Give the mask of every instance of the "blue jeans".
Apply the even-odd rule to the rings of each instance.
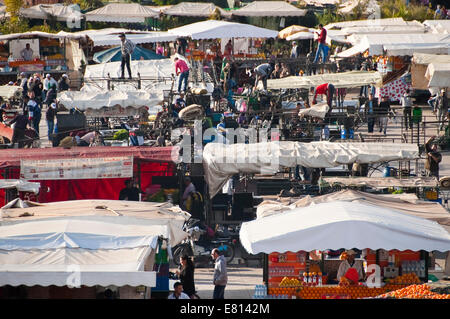
[[[213,299],[224,299],[224,294],[225,288],[226,286],[215,285],[213,295]]]
[[[34,129],[37,133],[39,136],[39,125],[41,118],[41,116],[39,116],[35,117],[37,116],[33,117],[33,121],[32,125]]]
[[[51,142],[52,138],[51,134],[52,135],[54,131],[54,121],[51,121],[47,120],[48,132],[48,138]]]
[[[179,77],[178,90],[179,93],[181,90],[181,86],[184,79],[184,91],[186,91],[188,83],[189,71],[184,71],[186,72],[182,72]]]
[[[315,59],[314,59],[313,63],[317,63],[320,55],[322,56],[322,63],[325,63],[326,57],[327,56],[326,51],[326,45],[322,43],[319,43],[318,46],[316,53]]]
[[[435,97],[430,99],[426,102],[429,104],[433,111],[436,111],[436,103],[437,97]]]

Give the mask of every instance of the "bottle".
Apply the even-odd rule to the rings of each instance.
[[[322,274],[320,271],[318,274],[318,285],[321,286],[322,286]]]

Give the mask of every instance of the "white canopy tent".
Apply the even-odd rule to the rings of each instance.
[[[217,143],[208,143],[203,150],[203,164],[205,177],[211,197],[218,193],[229,178],[233,175],[239,173],[250,173],[273,174],[279,171],[280,167],[294,167],[298,165],[314,168],[323,168],[355,163],[371,163],[398,160],[411,160],[418,157],[418,145],[408,144],[378,143],[345,143],[317,142],[305,143],[282,141],[284,142],[266,142],[250,144],[236,144],[228,145]]]
[[[423,23],[431,32],[441,34],[450,34],[450,20],[425,20]]]
[[[386,26],[403,26],[420,25],[420,23],[416,21],[408,22],[403,20],[403,18],[387,18],[383,19],[374,19],[356,20],[340,22],[331,23],[323,27],[326,29],[337,29],[353,27],[363,27]]]
[[[1,211],[0,242],[0,286],[8,285],[17,286],[21,285],[32,286],[65,286],[77,284],[77,286],[139,286],[156,287],[156,272],[152,271],[155,251],[159,236],[169,239],[169,245],[175,245],[188,236],[182,229],[183,222],[191,216],[177,207],[167,203],[157,203],[99,200],[84,200],[42,204],[29,202],[21,204],[17,202],[3,207]],[[74,272],[78,273],[78,281],[70,279]],[[27,208],[14,208],[19,206]]]
[[[448,54],[450,43],[450,36],[427,33],[413,34],[407,33],[409,34],[366,34],[359,38],[355,38],[355,40],[349,40],[358,48],[351,48],[342,52],[337,55],[339,57],[346,57],[364,52],[369,49],[369,55],[382,55],[386,53],[391,56],[406,55],[412,55],[416,52],[423,53],[433,53]]]
[[[144,271],[144,266],[151,253],[155,248],[162,228],[153,226],[123,225],[105,222],[69,219],[61,220],[45,220],[26,222],[1,227],[0,242],[0,286],[8,285],[45,286],[67,286],[70,273],[76,269],[80,272],[79,285],[90,286],[99,285],[103,286],[114,285],[118,286],[131,285],[136,286],[143,285],[151,287],[156,285],[156,272]],[[72,268],[75,264],[77,269]]]
[[[277,89],[300,88],[307,89],[315,87],[324,83],[332,83],[337,88],[344,88],[359,87],[363,85],[368,85],[372,84],[378,86],[380,86],[382,82],[382,76],[379,72],[371,71],[349,71],[351,72],[334,73],[313,75],[311,76],[291,76],[280,79],[269,79],[267,85],[268,89]]]
[[[137,3],[111,3],[97,9],[86,13],[86,21],[107,22],[113,22],[136,23],[144,23],[146,18],[159,18],[159,12],[157,11],[141,5]]]
[[[226,38],[277,38],[278,32],[276,31],[258,27],[252,25],[233,22],[210,20],[199,22],[168,30],[169,33],[182,37],[189,37],[194,40]]]
[[[135,33],[131,34],[126,32],[126,38],[130,40],[136,44],[149,43],[164,42],[168,42],[175,41],[177,37],[167,32],[162,32],[156,31],[154,32],[149,32]],[[120,45],[121,42],[118,36],[119,33],[103,34],[95,33],[87,35],[93,42],[94,46],[105,46]]]
[[[65,22],[83,18],[84,16],[81,12],[80,8],[77,4],[67,5],[68,6],[58,3],[54,4],[40,4],[27,8],[20,8],[20,14],[24,17],[30,19],[39,19],[43,20],[51,18],[55,18],[57,21],[61,21]]]
[[[6,189],[15,188],[19,191],[26,192],[31,192],[37,194],[39,193],[40,185],[40,183],[36,182],[30,182],[25,180],[15,179],[0,179],[0,189]]]
[[[364,13],[368,16],[368,19],[380,19],[381,17],[381,11],[380,6],[377,2],[376,0],[370,0],[367,2],[367,6]],[[346,0],[348,1],[343,1],[338,10],[339,13],[348,14],[352,12],[356,7],[357,5],[361,3],[361,0]]]
[[[425,76],[429,81],[428,86],[429,87],[442,88],[446,88],[450,87],[450,63],[430,63],[426,71]]]
[[[201,17],[208,18],[212,14],[213,14],[216,9],[218,9],[222,17],[231,17],[231,13],[226,11],[221,8],[216,6],[212,3],[207,3],[185,2],[181,2],[162,11],[165,15],[178,16]]]
[[[402,250],[448,251],[450,246],[450,235],[440,224],[421,218],[408,215],[392,209],[364,203],[336,201],[308,206],[304,208],[298,208],[279,214],[243,223],[240,232],[240,240],[244,248],[252,254],[306,250],[305,251],[332,249],[337,250],[343,248]]]
[[[300,9],[286,2],[282,1],[255,1],[239,9],[233,11],[232,14],[234,16],[257,17],[284,17],[305,16],[308,10]]]

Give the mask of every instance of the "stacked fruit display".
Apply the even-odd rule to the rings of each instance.
[[[387,279],[386,282],[390,284],[420,284],[421,282],[417,275],[414,273],[408,273],[410,274],[405,274],[397,277],[393,279]]]
[[[404,288],[395,290],[381,295],[377,296],[377,298],[384,298],[405,299],[450,299],[450,294],[441,294],[431,291],[429,286],[426,283],[421,285],[411,285]]]
[[[297,287],[301,285],[301,282],[296,278],[292,278],[284,277],[278,286],[283,288],[290,287]]]
[[[331,286],[329,287],[306,287],[301,290],[298,297],[304,299],[355,299],[371,297],[376,297],[381,293],[386,292],[386,288],[370,288],[363,286]]]

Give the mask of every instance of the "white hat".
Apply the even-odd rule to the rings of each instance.
[[[51,106],[52,108],[56,109],[56,103],[52,103]]]
[[[357,253],[353,250],[351,249],[346,251],[347,255],[354,255]]]
[[[50,77],[50,74],[46,74],[46,77]]]
[[[63,74],[62,77],[66,77],[64,78],[68,77],[67,74]]]

